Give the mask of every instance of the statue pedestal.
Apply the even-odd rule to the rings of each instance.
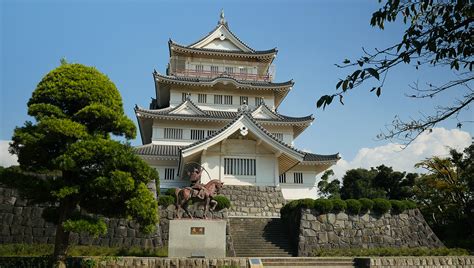
[[[179,220],[170,220],[169,225],[168,257],[204,257],[208,258],[213,257],[226,257],[226,220],[212,220],[190,219],[181,219]]]

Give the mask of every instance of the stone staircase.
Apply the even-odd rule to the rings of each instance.
[[[279,218],[230,218],[230,233],[232,236],[235,252],[237,257],[291,257],[293,254],[293,250],[289,241],[286,229]]]
[[[318,258],[305,257],[293,258],[285,258],[278,257],[274,258],[262,258],[261,260],[264,267],[293,268],[323,267],[328,268],[347,268],[356,267],[355,263],[353,258],[336,257]]]

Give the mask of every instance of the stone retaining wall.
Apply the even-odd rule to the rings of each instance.
[[[418,268],[434,268],[445,267],[443,268],[459,267],[474,268],[474,256],[421,256],[417,257],[381,257],[359,258],[355,261],[359,264],[359,267],[365,267],[382,268],[395,267]]]
[[[389,247],[418,247],[422,246],[431,248],[444,246],[428,225],[418,209],[411,210],[395,215],[388,213],[381,215],[370,214],[358,215],[349,215],[345,213],[341,213],[335,214],[331,213],[318,215],[315,210],[307,209],[302,209],[301,211],[298,234],[298,256],[310,256],[315,249],[324,248],[366,248]]]
[[[230,199],[232,206],[228,212],[228,216],[246,216],[269,217],[280,217],[280,210],[285,202],[280,188],[272,186],[247,186],[225,185],[220,192]]]
[[[45,206],[29,205],[26,200],[21,199],[15,190],[0,187],[0,243],[54,243],[56,228],[54,224],[46,222],[41,216]],[[108,231],[106,235],[94,238],[85,234],[71,234],[71,241],[73,244],[86,245],[95,245],[115,247],[124,247],[135,246],[144,248],[151,247],[159,247],[163,245],[161,237],[160,226],[157,226],[157,230],[154,234],[146,235],[139,232],[138,225],[133,222],[122,219],[105,219],[108,227]]]

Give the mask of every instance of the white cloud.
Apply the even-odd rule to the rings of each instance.
[[[394,170],[412,172],[422,172],[422,170],[414,168],[414,164],[424,159],[434,156],[438,156],[445,157],[449,155],[450,147],[460,151],[471,144],[471,135],[467,132],[456,129],[434,128],[431,133],[423,133],[406,148],[402,150],[400,144],[392,143],[372,148],[364,148],[360,149],[355,157],[351,160],[341,159],[333,169],[335,173],[335,178],[341,179],[347,170],[357,168],[368,168],[378,166],[382,164],[393,167]]]
[[[15,155],[11,155],[8,150],[10,141],[6,140],[0,140],[0,166],[7,167],[11,166],[12,165],[18,165],[17,158],[17,156]]]

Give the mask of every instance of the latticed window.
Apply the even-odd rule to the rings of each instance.
[[[174,128],[164,128],[164,138],[167,139],[182,139],[183,135],[183,131],[182,129]]]
[[[211,68],[211,73],[213,74],[217,74],[219,71],[219,67],[217,66],[213,66],[209,67]]]
[[[224,158],[224,175],[251,176],[255,176],[256,174],[256,160],[254,159],[240,158]]]
[[[221,95],[214,95],[214,104],[222,104],[222,102],[223,96]]]
[[[182,93],[182,100],[183,102],[187,100],[187,99],[191,97],[191,94],[189,93]]]
[[[240,105],[248,104],[248,97],[246,96],[240,96]]]
[[[281,141],[283,141],[283,133],[272,133],[273,136],[276,136],[274,137]]]
[[[191,140],[199,140],[204,139],[205,131],[203,130],[195,129],[191,129]]]
[[[216,130],[207,130],[207,136],[215,135],[214,134],[218,131]]]
[[[198,94],[198,103],[206,103],[207,101],[207,95],[205,94]]]
[[[303,184],[303,173],[299,172],[295,172],[294,175],[294,183],[297,184]]]
[[[284,173],[280,175],[279,178],[279,182],[282,183],[286,183],[286,173]]]
[[[228,105],[232,105],[233,103],[233,96],[229,95],[224,95],[224,104]]]
[[[202,65],[195,65],[195,71],[198,73],[202,73],[204,69],[204,66]]]
[[[225,72],[229,74],[233,74],[234,72],[234,67],[230,67],[229,66],[225,67]]]
[[[171,168],[165,168],[165,173],[164,180],[174,180],[175,176],[174,173],[175,175],[175,169]]]
[[[255,106],[259,106],[259,105],[264,103],[264,101],[263,97],[255,97]]]

